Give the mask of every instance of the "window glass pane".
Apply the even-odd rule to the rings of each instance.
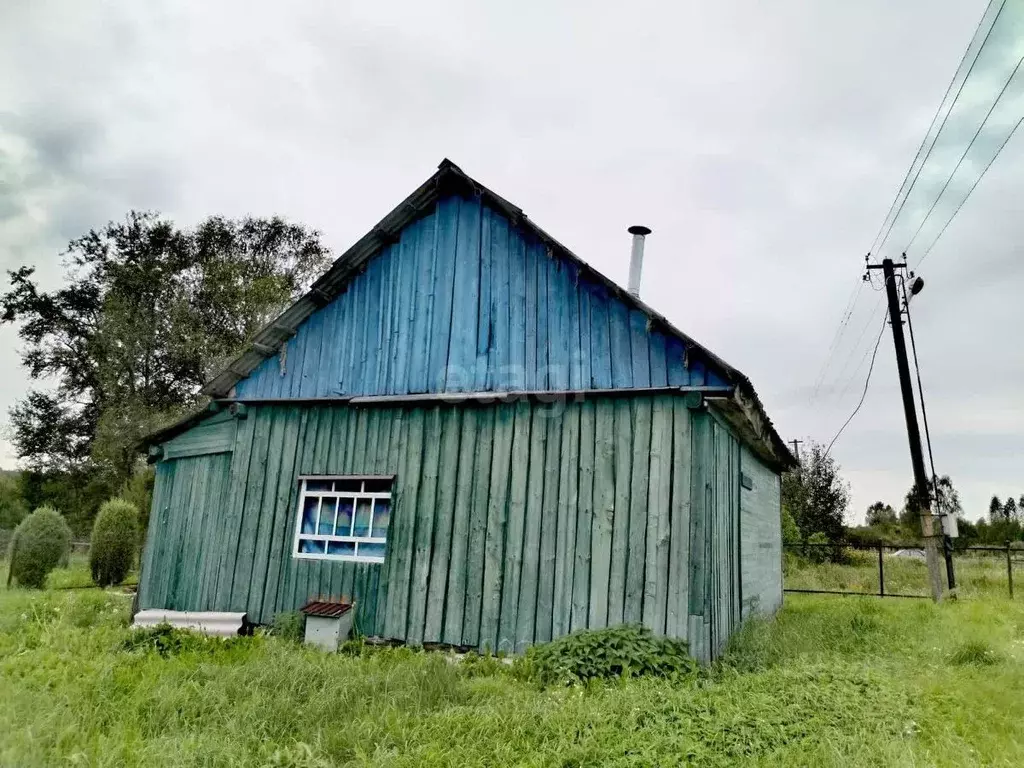
[[[386,544],[368,543],[363,542],[359,544],[359,556],[363,557],[384,558]]]
[[[301,532],[310,534],[315,532],[317,509],[319,502],[319,497],[314,497],[306,496],[304,502],[302,517]]]
[[[334,517],[338,499],[332,498],[323,498],[320,516],[320,523],[318,533],[321,535],[332,535],[334,528]]]
[[[324,542],[320,541],[300,540],[299,552],[303,553],[324,554]]]
[[[384,492],[389,492],[392,482],[390,479],[365,480],[365,492],[369,493]]]
[[[349,498],[342,498],[338,500],[338,511],[337,524],[333,535],[341,536],[349,536],[352,522],[353,510],[353,499]]]
[[[355,544],[350,542],[329,542],[327,552],[332,555],[353,556],[355,555]]]
[[[385,537],[388,529],[390,514],[390,499],[374,499],[373,524],[373,538],[379,538]]]
[[[357,500],[356,507],[355,525],[353,532],[353,536],[367,536],[369,532],[371,509],[371,499],[361,498]]]
[[[330,491],[332,490],[333,480],[306,480],[306,488],[307,492]]]
[[[335,492],[356,493],[361,492],[362,480],[348,480],[340,479],[335,482]]]

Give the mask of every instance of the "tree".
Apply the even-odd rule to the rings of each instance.
[[[949,514],[957,518],[962,517],[963,509],[959,494],[948,475],[937,477],[934,483],[923,489],[920,503],[931,505],[933,514],[938,515]],[[901,522],[906,525],[915,527],[919,526],[920,516],[919,506],[915,505],[914,500],[916,486],[912,486],[905,496],[904,506],[900,516]]]
[[[840,467],[834,458],[826,454],[824,446],[811,442],[802,454],[802,459],[797,468],[783,476],[782,487],[782,503],[791,513],[805,540],[817,533],[822,533],[829,542],[842,541],[844,534],[844,522],[849,502],[849,485],[840,477]]]
[[[1015,499],[1011,496],[1006,501],[1003,507],[1002,513],[1005,520],[1008,521],[1013,521],[1017,519],[1018,510]]]
[[[866,525],[871,526],[891,525],[898,522],[898,517],[896,512],[889,504],[884,504],[880,501],[876,501],[869,506],[866,513]]]
[[[18,482],[14,476],[6,475],[0,475],[0,530],[13,530],[29,512],[21,493]]]
[[[994,495],[990,501],[989,516],[991,522],[995,522],[1002,518],[1003,514],[1003,505],[998,496]]]
[[[65,286],[49,293],[40,291],[30,266],[9,272],[11,289],[0,297],[0,322],[19,324],[23,363],[34,380],[56,382],[52,388],[32,390],[10,410],[13,444],[30,469],[46,473],[75,472],[87,467],[108,475],[107,486],[116,490],[133,472],[138,438],[148,430],[198,403],[201,385],[325,268],[330,258],[317,233],[276,218],[231,220],[213,216],[187,231],[152,213],[131,212],[124,222],[113,222],[70,243],[65,262]]]
[[[781,508],[781,525],[782,541],[784,545],[792,545],[799,544],[801,540],[800,531],[792,515],[784,504]]]

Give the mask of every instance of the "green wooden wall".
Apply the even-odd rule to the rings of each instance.
[[[358,601],[357,621],[362,632],[414,643],[437,642],[515,651],[581,628],[640,621],[657,632],[690,639],[695,654],[708,659],[720,650],[739,617],[739,444],[708,411],[690,411],[678,395],[587,398],[585,402],[429,405],[403,407],[287,404],[250,406],[247,418],[238,420],[231,452],[189,456],[159,462],[139,600],[143,608],[242,610],[262,624],[316,596],[348,596]],[[395,474],[394,501],[385,562],[380,565],[291,558],[299,474]]]

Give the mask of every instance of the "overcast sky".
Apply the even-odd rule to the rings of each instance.
[[[866,287],[816,398],[814,385],[866,253],[986,6],[982,0],[620,3],[456,3],[297,3],[69,2],[0,5],[0,268],[35,265],[46,288],[59,284],[61,251],[69,239],[135,208],[156,209],[187,225],[209,214],[280,214],[320,229],[329,245],[340,253],[448,158],[516,205],[578,255],[620,283],[626,282],[630,223],[651,226],[641,294],[677,325],[750,376],[782,436],[829,441],[859,399],[881,311]],[[915,301],[915,320],[938,471],[951,474],[972,520],[985,512],[990,495],[1024,494],[1024,354],[1022,175],[1024,140],[1015,138],[921,269],[928,286]],[[912,477],[891,341],[885,335],[864,407],[833,449],[853,487],[854,518],[875,498],[899,505]],[[30,385],[19,367],[15,329],[0,327],[0,410],[5,411]],[[0,441],[0,467],[17,464],[10,444]]]

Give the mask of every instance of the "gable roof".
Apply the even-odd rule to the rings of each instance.
[[[226,398],[237,383],[255,370],[266,358],[276,355],[304,321],[343,292],[348,282],[363,270],[369,261],[388,245],[396,241],[405,227],[429,213],[439,198],[454,192],[471,192],[504,215],[514,224],[531,232],[554,252],[571,263],[627,305],[644,313],[651,325],[678,339],[707,359],[734,387],[733,402],[724,408],[723,415],[749,441],[760,442],[773,462],[784,467],[793,465],[796,461],[774,428],[748,378],[670,323],[665,317],[585,262],[531,221],[522,210],[470,177],[448,159],[443,159],[435,173],[336,260],[327,272],[314,282],[309,291],[257,334],[246,350],[203,388],[202,393],[217,398]]]

